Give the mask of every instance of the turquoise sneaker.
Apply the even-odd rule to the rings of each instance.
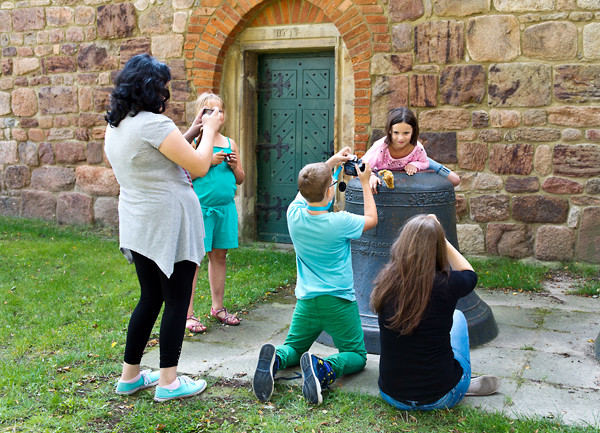
[[[179,376],[180,386],[172,391],[159,386],[156,387],[154,400],[158,402],[162,402],[175,399],[191,397],[200,393],[206,389],[207,385],[206,381],[202,379],[195,381],[186,376]]]
[[[148,370],[141,371],[141,376],[139,380],[133,383],[126,383],[119,380],[116,387],[116,393],[124,395],[130,395],[140,390],[154,386],[158,383],[160,374],[159,371],[152,372],[149,368]]]

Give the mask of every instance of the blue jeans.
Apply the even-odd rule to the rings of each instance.
[[[443,165],[437,162],[430,158],[428,158],[429,164],[428,170],[432,170],[436,172],[435,173],[439,175],[447,178],[450,172],[450,170]]]
[[[455,359],[459,362],[463,369],[463,374],[457,385],[445,395],[438,400],[432,403],[420,405],[418,401],[412,401],[400,402],[389,396],[380,390],[380,394],[385,401],[394,407],[401,410],[424,410],[447,409],[451,408],[457,404],[465,395],[470,384],[471,374],[471,370],[468,333],[468,327],[466,319],[463,313],[455,309],[453,317],[453,324],[450,333],[452,347]]]

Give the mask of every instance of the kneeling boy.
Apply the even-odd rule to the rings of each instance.
[[[342,375],[358,372],[364,368],[367,354],[364,344],[364,337],[354,291],[350,240],[360,238],[361,234],[377,225],[377,211],[369,183],[371,171],[368,163],[363,172],[356,166],[364,197],[364,216],[345,212],[328,212],[334,197],[337,180],[332,177],[332,168],[351,159],[351,149],[346,147],[325,162],[309,164],[300,171],[298,180],[299,192],[287,211],[288,228],[296,252],[297,266],[296,305],[287,337],[283,345],[276,347],[268,343],[262,346],[253,381],[253,390],[259,401],[269,401],[273,391],[275,371],[300,364],[303,377],[303,396],[313,404],[322,404],[322,390]],[[323,330],[332,337],[338,353],[322,360],[308,351]]]

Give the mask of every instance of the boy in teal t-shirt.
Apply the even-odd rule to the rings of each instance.
[[[276,347],[268,343],[262,346],[253,382],[254,393],[260,401],[269,401],[273,391],[274,375],[277,370],[301,364],[303,378],[303,395],[310,403],[322,404],[321,390],[342,375],[358,372],[364,368],[367,354],[364,344],[364,337],[354,291],[350,243],[350,239],[358,239],[364,231],[374,228],[377,223],[377,211],[369,183],[371,170],[368,164],[362,172],[357,165],[357,172],[364,194],[364,216],[343,212],[328,212],[335,195],[336,180],[331,173],[335,166],[348,160],[352,157],[350,148],[346,147],[323,163],[309,164],[300,171],[298,181],[299,193],[287,209],[288,228],[296,252],[297,270],[297,283],[295,293],[297,301],[288,335],[283,345]],[[323,330],[332,337],[338,353],[324,359],[319,358],[307,351]]]

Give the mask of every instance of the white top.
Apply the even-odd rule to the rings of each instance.
[[[128,116],[121,121],[118,127],[107,126],[105,138],[105,151],[120,187],[119,204],[119,226],[120,248],[131,264],[132,260],[130,249],[154,261],[166,276],[170,278],[175,263],[186,260],[199,264],[204,256],[204,229],[200,204],[185,171],[157,150],[164,140],[177,126],[167,116],[146,112],[140,112],[135,117]]]

